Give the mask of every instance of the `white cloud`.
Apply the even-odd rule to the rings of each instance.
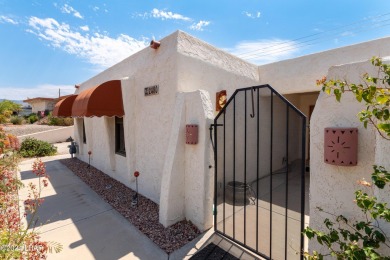
[[[170,12],[170,11],[159,10],[155,8],[151,11],[151,16],[155,18],[161,18],[162,20],[169,19],[180,20],[187,21],[191,21],[192,19],[188,17],[186,17],[180,14]]]
[[[260,18],[261,16],[261,12],[257,11],[257,12],[252,13],[245,11],[243,12],[242,13],[249,18],[256,19],[256,18]]]
[[[210,23],[210,21],[206,21],[202,20],[197,23],[192,24],[189,28],[192,30],[201,31],[205,30],[204,29],[204,27],[208,26]]]
[[[91,7],[94,12],[99,12],[97,11],[102,12],[108,13],[109,12],[107,8],[104,7],[106,7],[106,3],[105,5],[104,3],[102,8],[97,6],[95,6]]]
[[[83,26],[80,26],[80,29],[84,31],[89,31],[89,26],[87,25]]]
[[[168,11],[164,10],[160,10],[156,8],[155,8],[150,11],[151,12],[137,13],[133,14],[133,17],[141,17],[146,19],[147,18],[154,18],[164,20],[181,20],[189,22],[193,21],[192,20],[192,19],[181,14],[175,13]]]
[[[73,30],[67,23],[61,23],[61,24],[52,18],[41,19],[36,17],[30,17],[29,22],[30,29],[27,31],[36,35],[41,39],[45,41],[51,46],[61,49],[69,53],[85,59],[90,63],[105,68],[110,66],[120,61],[134,53],[144,48],[148,45],[148,41],[145,39],[138,40],[124,34],[119,35],[117,38],[112,38],[107,35],[96,33],[91,35],[87,33],[84,34]]]
[[[28,98],[43,97],[55,98],[59,96],[58,95],[59,89],[61,89],[61,96],[71,94],[73,94],[75,91],[74,85],[61,85],[45,84],[32,87],[0,87],[0,97],[4,99],[15,100],[24,100]]]
[[[83,16],[76,10],[71,6],[67,4],[65,4],[61,9],[62,13],[72,14],[74,16],[78,18],[83,19]]]
[[[344,37],[350,36],[354,36],[356,35],[352,32],[350,31],[346,31],[340,34],[340,36]]]
[[[1,15],[0,18],[0,23],[9,23],[15,25],[19,24],[18,23],[18,22],[7,16]]]
[[[293,57],[293,55],[299,51],[298,43],[290,40],[272,39],[267,40],[253,41],[246,41],[240,42],[233,48],[227,49],[227,51],[241,58],[249,61],[256,64],[262,64],[274,62],[280,60],[287,59]]]

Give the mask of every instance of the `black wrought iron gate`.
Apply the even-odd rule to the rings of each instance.
[[[215,231],[267,259],[300,259],[303,246],[303,239],[302,232],[304,225],[305,193],[305,116],[283,97],[268,85],[237,89],[214,120],[215,172],[215,199],[214,203],[215,211],[214,225]]]

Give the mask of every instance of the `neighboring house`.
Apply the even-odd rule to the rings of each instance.
[[[37,113],[41,111],[46,111],[46,113],[51,111],[53,110],[56,103],[61,100],[69,96],[70,95],[65,95],[67,96],[62,96],[58,98],[51,98],[43,97],[29,98],[25,100],[23,100],[23,102],[28,103],[31,107],[31,113]]]
[[[31,105],[31,112],[34,113],[38,113],[38,111],[51,111],[53,110],[55,105],[58,101],[58,99],[56,98],[37,97],[35,98],[29,98],[22,101]]]
[[[205,230],[213,225],[212,206],[213,206],[214,162],[209,134],[209,128],[216,113],[216,93],[226,90],[228,99],[236,89],[264,84],[269,84],[309,117],[315,106],[319,91],[314,81],[327,74],[329,68],[334,65],[366,60],[375,55],[390,55],[390,37],[265,65],[258,66],[247,62],[212,46],[181,31],[177,31],[161,40],[159,49],[146,48],[102,72],[76,87],[75,94],[57,103],[54,114],[58,116],[75,116],[75,139],[78,145],[78,158],[88,163],[88,151],[92,151],[91,164],[129,187],[135,189],[134,171],[139,171],[138,185],[140,193],[160,205],[160,221],[165,227],[184,219],[190,220],[201,230]],[[188,124],[198,124],[198,144],[185,144],[185,129]],[[283,166],[284,158],[274,149],[277,157],[273,166],[277,169]],[[306,152],[306,160],[309,160],[309,152]],[[306,138],[309,147],[309,133]],[[298,153],[293,159],[300,158]]]

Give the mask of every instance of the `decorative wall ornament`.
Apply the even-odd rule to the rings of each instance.
[[[357,166],[358,135],[358,128],[329,127],[324,129],[324,162],[329,164],[341,166]]]
[[[222,90],[216,93],[216,112],[219,112],[225,105],[227,101],[227,94],[226,90]]]

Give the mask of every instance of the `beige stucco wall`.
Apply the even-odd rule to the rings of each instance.
[[[354,202],[354,192],[363,187],[356,184],[356,181],[363,178],[367,180],[371,180],[372,166],[376,163],[389,165],[388,155],[390,150],[390,142],[383,142],[378,140],[379,137],[373,127],[364,128],[363,125],[356,116],[358,112],[365,108],[364,103],[358,103],[351,93],[345,93],[340,103],[336,101],[334,96],[329,96],[323,93],[321,93],[312,116],[311,123],[311,160],[310,164],[311,168],[310,191],[310,226],[316,229],[324,230],[323,220],[330,216],[317,210],[317,206],[321,208],[325,211],[338,215],[342,214],[352,220],[366,219]],[[358,165],[350,167],[336,166],[324,163],[324,127],[357,127],[359,132],[358,137]],[[351,82],[360,82],[361,75],[367,72],[374,75],[376,71],[369,61],[330,67],[327,78],[345,79]],[[309,244],[309,250],[319,250],[323,252],[320,245],[312,239]],[[382,197],[389,199],[388,193],[382,193]],[[388,229],[386,234],[390,234]]]
[[[207,167],[212,164],[207,127],[215,108],[215,92],[225,89],[230,97],[237,88],[263,84],[269,84],[283,93],[312,92],[304,95],[290,95],[291,102],[308,115],[310,105],[315,104],[318,88],[314,81],[323,76],[331,65],[364,59],[384,51],[383,47],[390,39],[385,39],[345,48],[258,67],[211,46],[182,32],[178,31],[162,39],[159,50],[146,48],[81,84],[75,94],[110,80],[122,79],[122,91],[125,114],[123,118],[125,133],[126,157],[115,154],[114,118],[85,118],[87,141],[84,145],[82,141],[82,119],[75,119],[75,137],[79,147],[79,158],[88,162],[87,151],[92,151],[91,164],[135,190],[134,170],[141,172],[138,181],[140,193],[160,205],[160,222],[167,226],[183,218],[189,219],[202,230],[211,227],[212,177],[213,170]],[[318,189],[319,193],[314,196],[314,205],[323,203],[323,197],[330,199],[323,206],[343,208],[346,202],[338,202],[334,204],[340,194],[333,192],[333,184],[326,180],[334,178],[341,182],[348,181],[350,170],[334,168],[321,164],[321,129],[330,124],[343,125],[360,124],[352,119],[359,107],[346,109],[337,114],[334,99],[321,97],[316,118],[312,119],[313,153],[312,169],[315,173],[314,189]],[[281,169],[285,146],[283,138],[286,120],[281,117],[275,117],[275,136],[282,136],[274,142],[274,154],[273,169]],[[199,123],[199,145],[189,146],[184,143],[184,126],[188,123]],[[159,94],[145,97],[143,88],[159,84]],[[269,125],[261,124],[261,130],[265,134],[261,144],[269,147]],[[264,109],[260,109],[263,117],[267,118],[267,108],[270,102],[266,94],[262,96]],[[286,104],[275,102],[275,111],[285,110]],[[325,178],[323,172],[336,169],[343,174],[331,174]],[[298,159],[300,151],[289,152]],[[354,184],[347,184],[349,191],[354,188]],[[269,154],[263,153],[261,158],[268,158]],[[357,167],[367,167],[365,161]],[[368,154],[365,160],[369,160],[374,156]],[[321,224],[315,216],[313,223]],[[300,138],[293,138],[293,142],[300,142]],[[368,149],[360,153],[370,153]],[[269,172],[265,165],[264,172]],[[251,180],[256,176],[248,176]],[[250,132],[249,137],[256,132]],[[255,146],[247,148],[254,150]]]
[[[122,79],[122,94],[125,113],[124,120],[126,152],[126,157],[114,153],[115,145],[114,138],[114,119],[93,117],[85,119],[86,125],[87,144],[78,143],[85,147],[79,157],[83,160],[88,161],[87,151],[91,150],[93,155],[91,164],[127,185],[135,189],[135,180],[133,176],[133,171],[138,170],[141,175],[138,179],[140,193],[159,204],[162,171],[165,157],[165,150],[168,145],[168,137],[173,114],[175,94],[177,86],[175,74],[171,72],[176,70],[176,47],[175,34],[162,40],[162,44],[167,46],[156,50],[147,48],[133,55],[80,85],[77,94],[81,91],[113,79]],[[144,97],[144,87],[159,84],[159,95]]]
[[[331,66],[367,60],[373,56],[378,56],[382,57],[390,55],[390,37],[357,44],[330,50],[301,57],[259,66],[259,76],[261,84],[269,84],[279,92],[283,94],[300,93],[318,91],[318,87],[315,85],[315,81],[323,76],[327,75],[328,70]]]
[[[215,105],[215,97],[208,94],[221,89],[229,89],[231,94],[238,87],[257,84],[257,67],[232,56],[181,32],[177,32],[161,40],[161,47],[157,50],[146,48],[81,84],[76,93],[113,79],[122,79],[122,91],[125,114],[124,118],[126,157],[114,154],[114,119],[93,117],[85,119],[87,143],[82,143],[82,129],[80,120],[76,120],[76,140],[79,145],[79,158],[88,162],[87,151],[92,151],[91,164],[130,187],[135,188],[135,181],[132,175],[135,170],[139,171],[138,185],[140,193],[161,205],[160,220],[166,226],[186,217],[203,230],[212,226],[212,187],[209,174],[212,158],[208,150],[211,146],[206,133]],[[188,147],[184,142],[184,123],[199,123],[200,136],[199,145]],[[159,94],[145,97],[143,88],[159,84]],[[177,105],[177,95],[181,92],[191,92],[181,107]],[[183,120],[177,123],[177,114],[183,114]],[[206,91],[194,92],[199,89],[206,89]],[[177,174],[182,177],[172,179]],[[180,183],[175,185],[171,179]],[[180,194],[179,188],[185,189]],[[171,203],[176,200],[182,203]],[[175,156],[181,156],[177,160]]]
[[[34,101],[30,102],[31,108],[32,106],[32,113],[37,113],[38,111],[53,110],[55,103],[54,101],[38,100],[40,101]]]
[[[160,207],[160,221],[164,226],[168,226],[182,219],[188,219],[197,226],[207,228],[212,226],[213,186],[213,169],[209,167],[213,165],[213,160],[211,156],[210,144],[208,136],[208,129],[213,117],[213,113],[212,104],[208,92],[200,90],[186,93],[181,92],[176,95],[175,113],[166,154],[161,186]],[[198,135],[199,139],[197,144],[185,144],[185,130],[187,124],[194,124],[198,125]]]
[[[306,158],[304,159],[308,160],[309,159],[310,151],[310,147],[309,149],[310,144],[309,139],[310,141],[310,123],[309,119],[310,115],[310,107],[312,106],[314,107],[316,103],[317,99],[319,95],[319,92],[307,92],[309,93],[288,94],[284,95],[285,98],[289,101],[307,117],[307,124],[308,128],[306,130]]]

